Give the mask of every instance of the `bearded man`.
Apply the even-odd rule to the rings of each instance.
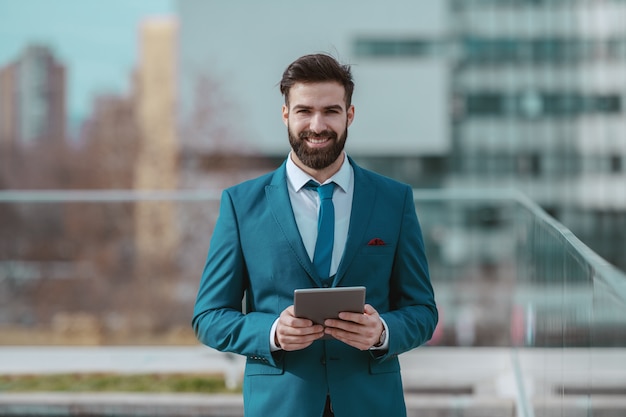
[[[286,103],[282,106],[282,118],[287,127],[291,151],[286,160],[276,171],[224,190],[220,210],[197,295],[192,324],[198,339],[203,343],[221,351],[238,353],[247,357],[243,390],[245,417],[406,416],[398,355],[421,345],[430,339],[439,319],[411,187],[359,167],[344,151],[349,127],[354,120],[355,108],[351,101],[354,85],[350,67],[325,54],[301,56],[286,68],[279,85]],[[293,299],[296,288],[366,286],[366,302],[362,313],[343,312],[319,325],[294,314]],[[245,293],[246,309],[241,309]]]

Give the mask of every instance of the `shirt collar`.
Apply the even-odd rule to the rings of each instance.
[[[298,167],[293,161],[290,153],[287,159],[286,170],[287,179],[291,185],[297,192],[311,180],[318,182],[317,181]],[[344,151],[344,160],[338,172],[331,177],[324,183],[335,182],[345,193],[348,190],[353,177],[353,169],[348,160],[347,156]]]

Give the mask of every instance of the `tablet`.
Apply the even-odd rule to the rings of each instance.
[[[318,324],[323,324],[324,320],[330,318],[337,318],[340,312],[352,312],[363,313],[365,300],[366,288],[362,286],[354,287],[315,288],[305,289],[296,289],[294,292],[294,312],[296,317],[307,318]]]

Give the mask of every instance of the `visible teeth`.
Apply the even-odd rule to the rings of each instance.
[[[329,139],[325,138],[317,139],[312,138],[308,138],[308,141],[314,144],[320,144],[325,142]]]

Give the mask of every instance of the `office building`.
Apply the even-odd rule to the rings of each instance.
[[[134,177],[134,189],[155,191],[177,189],[178,147],[175,118],[176,92],[176,60],[177,22],[173,19],[165,17],[146,20],[140,25],[139,46],[140,53],[135,82],[135,107],[139,141]],[[146,275],[151,270],[160,270],[154,265],[167,265],[178,242],[178,232],[175,223],[175,204],[171,201],[158,204],[147,201],[137,203],[135,210],[136,243],[139,259],[138,264],[140,276]]]
[[[90,172],[94,174],[90,179],[92,187],[107,189],[131,189],[134,185],[134,177],[140,136],[138,131],[134,97],[109,94],[96,97],[93,103],[93,110],[82,126],[81,139],[85,145],[86,155],[91,164]]]
[[[13,62],[0,69],[0,139],[2,143],[13,143],[20,146],[27,146],[36,144],[42,141],[64,141],[66,132],[66,71],[64,65],[58,61],[49,48],[39,45],[31,45]]]
[[[459,53],[451,63],[452,138],[454,149],[449,179],[446,185],[453,188],[519,188],[559,219],[583,240],[608,260],[624,269],[623,248],[626,241],[626,108],[624,101],[626,90],[626,52],[625,32],[626,3],[619,1],[486,1],[459,0],[450,2],[451,35]]]

